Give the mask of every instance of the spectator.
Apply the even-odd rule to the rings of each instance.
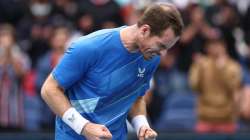
[[[190,73],[190,83],[192,87],[198,94],[198,101],[197,105],[198,117],[198,121],[196,127],[196,131],[199,133],[213,132],[226,133],[232,133],[236,132],[237,108],[237,95],[240,87],[241,75],[240,68],[239,64],[230,58],[226,51],[225,43],[220,39],[208,41],[206,45],[206,55],[200,55],[195,58],[195,61],[191,68]]]
[[[77,1],[73,0],[54,0],[53,3],[52,15],[55,16],[61,16],[65,19],[67,19],[71,21],[75,21],[76,19],[76,17],[79,11],[79,7],[78,6]]]
[[[94,26],[94,30],[99,29],[101,28],[103,23],[107,21],[112,22],[116,24],[116,26],[119,26],[123,24],[123,21],[121,16],[120,13],[121,8],[120,7],[115,1],[111,0],[83,0],[85,1],[81,1],[78,3],[82,6],[79,9],[79,11],[81,15],[90,14],[93,19],[95,27]]]
[[[23,95],[22,91],[21,86],[22,81],[25,74],[29,68],[29,63],[28,58],[19,48],[16,43],[14,35],[14,29],[11,25],[5,24],[0,26],[0,128],[8,128],[9,130],[14,129],[21,129],[23,126],[24,117],[23,106]]]
[[[204,10],[197,4],[190,4],[187,8],[184,14],[187,18],[189,22],[186,28],[185,28],[180,40],[179,55],[177,59],[178,63],[178,69],[179,69],[184,72],[188,72],[188,71],[193,60],[193,57],[198,53],[204,52],[204,51],[203,47],[206,40],[215,38],[219,36],[219,33],[217,29],[211,27],[208,22],[207,22],[205,17]]]
[[[238,12],[236,7],[233,5],[227,0],[215,0],[215,3],[207,8],[206,11],[205,11],[208,23],[215,27],[219,30],[225,41],[227,49],[228,52],[231,57],[236,60],[239,60],[239,55],[236,49],[235,43],[236,41],[233,33],[235,28],[239,26],[239,22],[240,18],[239,12]]]
[[[65,20],[61,17],[55,15],[54,18],[52,15],[53,5],[50,0],[30,0],[26,8],[28,9],[27,13],[26,14],[22,19],[17,26],[17,36],[21,46],[23,50],[25,50],[31,59],[32,63],[32,69],[34,69],[37,64],[38,59],[45,53],[49,50],[48,42],[51,32],[52,28],[52,24],[60,23],[61,22],[65,22]]]
[[[58,62],[61,57],[64,53],[64,51],[66,48],[67,41],[69,40],[70,34],[69,28],[65,26],[61,25],[54,28],[50,41],[50,43],[51,51],[45,54],[39,59],[37,67],[37,71],[36,88],[37,93],[39,93],[40,90],[43,83],[47,77],[47,75],[51,72],[54,67]],[[41,117],[41,123],[43,128],[45,129],[49,129],[53,128],[54,124],[54,116],[45,103],[42,103],[40,114],[39,116],[43,116],[42,114],[46,113],[46,117]]]

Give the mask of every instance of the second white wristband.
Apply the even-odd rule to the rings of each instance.
[[[149,124],[145,115],[139,115],[135,116],[132,120],[132,124],[134,128],[136,131],[137,137],[139,135],[139,131],[142,126],[148,126],[149,128]]]

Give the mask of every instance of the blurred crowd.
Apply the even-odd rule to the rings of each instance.
[[[161,56],[161,62],[152,81],[153,85],[147,94],[148,116],[154,128],[160,131],[188,131],[202,133],[216,132],[221,133],[234,133],[240,131],[250,131],[250,0],[245,0],[0,0],[0,132],[9,131],[50,131],[54,129],[54,115],[41,99],[40,94],[40,89],[45,79],[60,59],[64,52],[73,40],[96,30],[134,24],[147,5],[153,2],[167,2],[174,3],[179,9],[185,22],[185,28],[179,42],[165,56]]]

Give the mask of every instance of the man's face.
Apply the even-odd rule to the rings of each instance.
[[[163,32],[162,36],[150,36],[150,34],[150,30],[149,30],[145,32],[149,32],[149,33],[146,33],[140,40],[138,44],[140,52],[143,54],[145,60],[149,60],[153,58],[154,56],[163,54],[167,52],[167,50],[171,48],[179,39],[179,37],[176,37],[172,28],[168,28]]]

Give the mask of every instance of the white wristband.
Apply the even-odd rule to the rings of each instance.
[[[62,120],[73,129],[76,133],[80,135],[82,130],[84,127],[89,121],[83,117],[81,115],[79,112],[77,112],[75,108],[72,107],[70,108],[66,111],[64,113],[62,117]]]
[[[134,128],[136,131],[137,137],[139,135],[139,131],[142,125],[143,126],[148,126],[149,128],[149,124],[146,117],[144,116],[146,115],[139,115],[135,116],[132,120],[132,124]]]

